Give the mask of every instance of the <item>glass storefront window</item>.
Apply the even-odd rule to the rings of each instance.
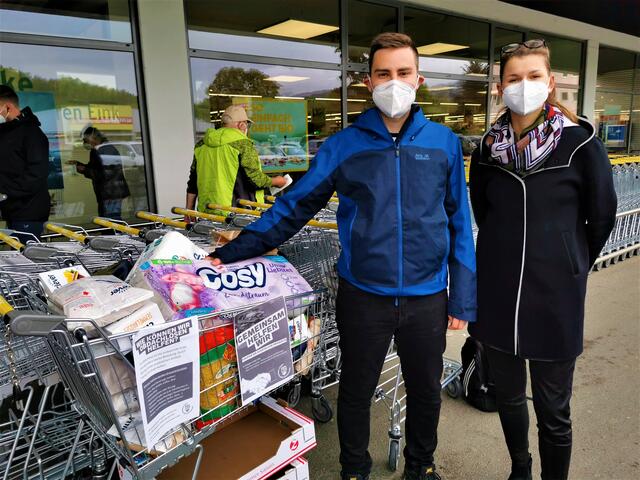
[[[484,77],[488,76],[489,30],[489,24],[440,13],[409,8],[405,9],[404,26],[405,32],[413,38],[420,54],[420,71],[444,73],[461,74]]]
[[[640,155],[640,95],[634,95],[633,100],[631,115],[631,126],[629,146],[629,153],[632,155]]]
[[[118,210],[124,218],[133,218],[135,210],[148,210],[148,205],[138,97],[134,71],[133,53],[19,44],[0,43],[0,78],[3,83],[14,88],[18,94],[21,108],[29,106],[41,122],[41,127],[49,141],[49,189],[52,199],[51,220],[71,224],[88,224],[98,213],[117,218]],[[91,179],[80,172],[72,163],[89,164],[91,157],[100,159],[103,168],[112,173],[116,183],[107,183],[102,187],[94,186]],[[83,148],[82,133],[88,125],[98,129],[100,143],[95,149],[99,156]],[[104,208],[113,208],[108,215]],[[108,206],[104,200],[113,200]]]
[[[265,172],[305,171],[325,138],[341,129],[341,79],[338,71],[256,64],[192,58],[191,64],[197,139],[201,139],[208,128],[218,128],[221,124],[220,117],[226,107],[232,104],[243,104],[254,121],[249,133],[259,151]]]
[[[26,2],[18,0],[1,0],[0,5],[0,31],[6,32],[31,34],[99,40],[106,40],[127,43],[132,42],[129,8],[129,0],[94,0],[90,2]]]
[[[335,63],[340,63],[340,52],[339,5],[338,0],[307,0],[303,2],[250,0],[242,3],[242,8],[230,8],[228,2],[185,0],[185,5],[189,39],[189,46],[194,49],[210,50],[214,51]]]
[[[636,60],[634,72],[634,93],[639,93],[640,95],[640,54],[636,54]]]
[[[531,39],[544,39],[551,52],[551,61],[552,73],[555,78],[556,84],[571,87],[578,88],[580,81],[580,77],[582,66],[582,57],[583,43],[579,41],[566,39],[553,36],[548,34],[532,32],[529,37]]]
[[[496,27],[494,35],[494,64],[492,73],[495,78],[499,78],[500,71],[501,48],[509,44],[516,43],[521,43],[524,39],[524,35],[522,32]]]
[[[631,95],[598,91],[596,92],[595,115],[595,120],[597,133],[605,145],[608,151],[615,152],[626,153],[628,143],[632,101]]]
[[[349,0],[348,9],[349,20],[348,31],[349,54],[348,57],[350,63],[359,63],[364,64],[368,63],[368,55],[372,39],[377,35],[384,32],[397,32],[397,9],[394,7],[382,5],[356,0]]]
[[[597,88],[601,89],[610,90],[609,89],[628,92],[632,90],[635,57],[634,53],[612,48],[602,46],[599,49],[598,64]]]

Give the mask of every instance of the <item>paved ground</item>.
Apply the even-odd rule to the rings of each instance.
[[[640,478],[640,372],[640,258],[636,257],[591,275],[587,300],[585,351],[578,361],[575,378],[572,408],[574,427],[574,448],[571,476],[572,480],[593,479],[628,480]],[[446,480],[467,479],[480,480],[506,479],[510,465],[497,414],[486,414],[473,409],[460,400],[454,400],[444,395],[439,434],[439,447],[436,457],[439,471]],[[339,473],[336,423],[334,419],[328,424],[316,424],[318,446],[309,456],[312,480],[337,479]],[[400,472],[393,474],[386,468],[388,441],[388,411],[379,403],[373,407],[372,435],[370,450],[375,463],[371,480],[400,479]],[[447,355],[457,359],[466,333],[451,333],[448,338]],[[539,477],[539,459],[536,452],[537,438],[533,408],[530,404],[531,424],[530,441],[534,458],[534,476]],[[327,396],[334,406],[337,387],[327,391]],[[304,400],[298,408],[310,414],[309,402]]]

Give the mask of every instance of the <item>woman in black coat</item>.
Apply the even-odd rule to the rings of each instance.
[[[499,91],[507,108],[483,138],[471,159],[470,190],[474,215],[479,228],[477,246],[478,322],[469,325],[470,334],[487,346],[489,366],[496,383],[498,411],[512,463],[511,480],[532,479],[528,441],[529,419],[526,400],[526,372],[525,359],[529,361],[534,406],[538,421],[542,479],[567,479],[569,470],[572,436],[569,404],[576,358],[583,350],[583,323],[587,276],[613,228],[617,203],[608,156],[592,125],[568,111],[555,100],[555,82],[551,74],[549,50],[543,40],[531,40],[524,43],[508,45],[502,48]]]

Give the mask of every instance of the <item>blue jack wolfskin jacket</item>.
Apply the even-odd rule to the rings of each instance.
[[[248,226],[234,241],[215,251],[214,256],[227,263],[259,255],[283,243],[305,225],[328,201],[335,190],[340,200],[337,219],[342,252],[338,264],[338,272],[344,279],[363,290],[384,296],[412,296],[432,294],[446,289],[449,281],[449,314],[466,321],[474,321],[476,314],[476,280],[475,256],[461,147],[457,136],[445,126],[427,120],[415,104],[395,143],[384,124],[378,109],[374,108],[363,113],[354,124],[329,138],[318,152],[309,171],[298,183],[258,220]]]

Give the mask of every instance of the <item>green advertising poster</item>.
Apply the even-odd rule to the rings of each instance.
[[[249,116],[253,121],[249,134],[250,138],[254,141],[265,173],[304,171],[309,169],[309,157],[307,141],[307,106],[305,100],[298,100],[243,98],[234,98],[234,103],[244,105]]]

